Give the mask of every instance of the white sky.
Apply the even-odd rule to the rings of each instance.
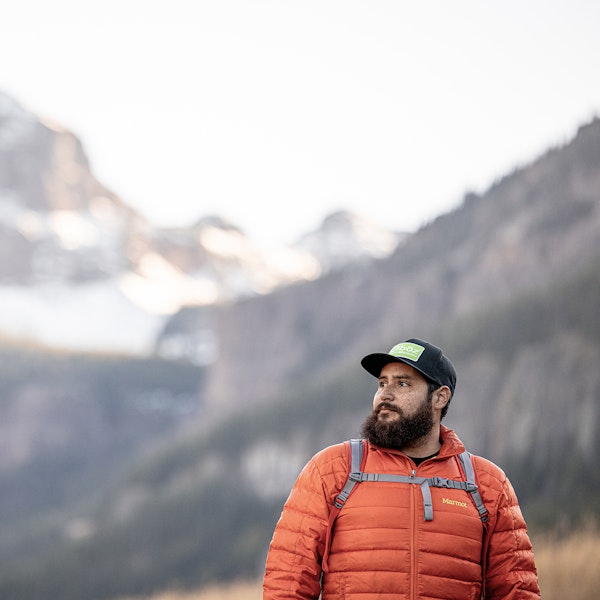
[[[396,230],[411,230],[457,205],[467,190],[485,191],[494,180],[574,135],[577,127],[600,113],[600,3],[595,0],[458,0],[168,0],[3,0],[0,13],[0,87],[32,110],[71,129],[81,138],[95,173],[102,182],[158,225],[190,225],[202,216],[215,213],[227,218],[259,242],[289,242],[314,227],[331,211],[348,208]]]

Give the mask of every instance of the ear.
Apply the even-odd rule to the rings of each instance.
[[[432,399],[433,403],[433,407],[441,411],[448,403],[451,397],[451,392],[448,386],[443,386],[434,391]]]

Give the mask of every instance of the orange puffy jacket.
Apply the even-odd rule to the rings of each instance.
[[[329,515],[335,498],[346,482],[349,468],[347,442],[324,449],[311,459],[298,478],[285,505],[270,544],[263,586],[263,600],[318,599],[322,589],[322,600],[454,600],[480,600],[482,593],[482,555],[484,527],[470,495],[466,491],[432,487],[433,521],[425,521],[422,495],[419,486],[387,482],[363,482],[357,485],[336,520],[325,574],[321,568]],[[514,490],[502,470],[486,459],[473,457],[479,490],[489,514],[487,529],[487,561],[485,591],[487,600],[535,600],[540,598],[532,548]],[[362,464],[365,472],[410,475],[465,480],[457,456],[466,449],[453,431],[442,426],[442,447],[437,456],[416,466],[404,453],[367,444]]]

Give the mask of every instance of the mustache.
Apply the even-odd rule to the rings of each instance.
[[[374,410],[375,414],[380,414],[381,410],[385,409],[401,414],[401,412],[399,408],[393,404],[389,402],[385,401],[382,401]]]

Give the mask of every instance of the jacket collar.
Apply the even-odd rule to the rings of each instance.
[[[458,455],[466,450],[464,445],[455,432],[442,424],[440,431],[440,437],[442,445],[438,456],[449,456]]]

